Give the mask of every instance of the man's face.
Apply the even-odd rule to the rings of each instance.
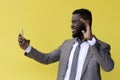
[[[80,15],[78,14],[74,14],[72,17],[72,21],[70,22],[72,22],[71,26],[72,30],[72,34],[73,38],[77,37],[81,37],[82,35],[82,31],[81,33],[82,29],[81,26],[83,26],[82,22],[80,20]]]

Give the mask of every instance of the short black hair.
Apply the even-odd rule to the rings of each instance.
[[[92,15],[91,11],[88,10],[88,9],[80,8],[82,9],[78,9],[72,12],[74,13],[71,14],[80,14],[80,15],[83,19],[91,21],[90,22],[90,26],[92,26]]]

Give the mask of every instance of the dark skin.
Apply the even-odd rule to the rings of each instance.
[[[72,17],[72,26],[71,24],[72,31],[73,38],[74,36],[80,38],[81,40],[86,39],[87,40],[91,40],[93,36],[92,33],[89,23],[89,20],[85,20],[82,18],[81,17],[79,14],[74,14]],[[82,29],[82,26],[86,27],[84,28],[85,30]]]
[[[71,26],[72,32],[73,37],[77,37],[81,39],[81,40],[85,40],[83,39],[88,40],[92,40],[93,36],[92,31],[89,24],[89,20],[85,20],[82,18],[81,18],[79,14],[74,14],[72,17],[72,22]],[[20,33],[18,37],[19,46],[24,50],[30,45],[30,40],[25,39]],[[83,30],[81,27],[82,23],[83,24],[86,30]]]
[[[19,46],[24,50],[30,45],[30,40],[25,39],[20,33],[18,37]]]

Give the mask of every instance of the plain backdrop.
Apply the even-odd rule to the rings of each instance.
[[[103,80],[120,80],[120,46],[119,48],[120,42],[120,11],[120,1],[118,0],[0,0],[0,80],[56,80],[58,68],[58,63],[59,62],[48,65],[44,65],[24,56],[24,52],[19,46],[17,41],[18,39],[18,34],[21,33],[22,28],[24,32],[24,37],[31,40],[31,45],[41,51],[46,53],[51,51],[57,48],[66,39],[72,38],[71,33],[71,27],[70,29],[72,13],[75,9],[84,8],[90,9],[93,15],[93,25],[92,23],[93,32],[99,39],[104,41],[110,44],[111,46],[111,55],[113,59],[115,62],[115,69],[110,72],[106,72],[102,70],[101,71],[101,75]]]

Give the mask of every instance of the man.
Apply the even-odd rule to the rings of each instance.
[[[100,70],[100,66],[104,71],[111,71],[114,67],[114,63],[111,57],[110,52],[110,45],[106,43],[99,40],[93,35],[91,25],[92,27],[92,15],[90,11],[86,9],[78,9],[73,12],[71,30],[72,28],[72,33],[73,39],[71,39],[64,41],[64,43],[57,49],[47,54],[44,54],[44,53],[37,50],[29,45],[30,44],[30,40],[25,39],[21,34],[19,35],[18,40],[20,46],[24,51],[25,49],[25,56],[27,56],[39,62],[44,64],[48,64],[59,61],[59,66],[57,80],[101,80]],[[76,58],[75,56],[76,54]]]

